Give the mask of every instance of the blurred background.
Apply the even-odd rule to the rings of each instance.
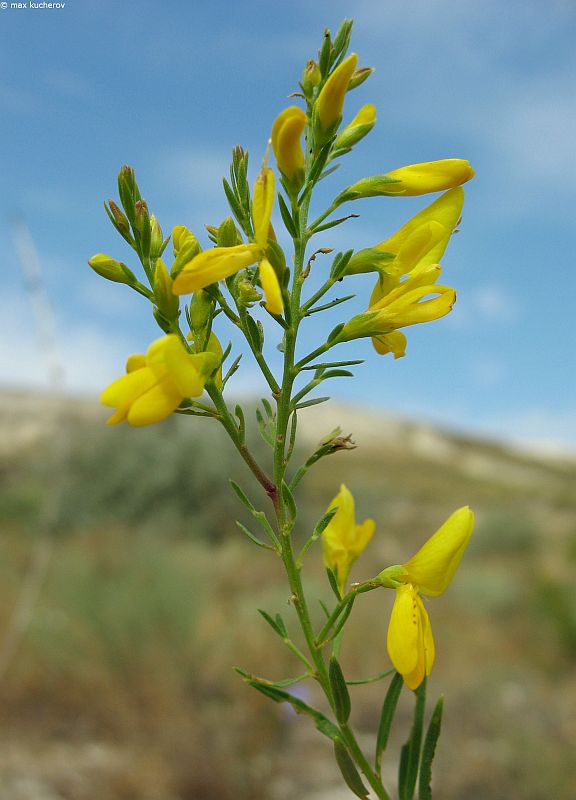
[[[376,73],[347,99],[346,122],[367,101],[378,106],[378,126],[321,188],[317,211],[352,180],[414,162],[451,157],[469,158],[478,174],[467,190],[462,226],[443,260],[445,282],[458,288],[458,303],[449,318],[410,330],[405,360],[376,359],[368,342],[342,348],[342,357],[366,358],[354,381],[333,386],[334,404],[302,413],[298,463],[338,424],[359,446],[317,466],[299,492],[302,539],[345,481],[357,499],[357,517],[377,520],[374,544],[354,568],[353,579],[368,578],[388,564],[404,561],[458,505],[471,504],[479,520],[472,545],[448,594],[429,604],[439,653],[429,695],[446,694],[445,727],[437,756],[435,794],[447,800],[574,798],[576,771],[572,758],[576,731],[576,498],[576,421],[573,360],[573,217],[576,162],[573,146],[576,9],[572,2],[399,2],[263,3],[66,2],[63,9],[0,9],[0,130],[2,282],[0,337],[0,800],[280,800],[344,799],[330,746],[307,723],[243,686],[232,665],[277,679],[297,674],[298,665],[254,610],[288,611],[286,591],[276,561],[241,538],[232,521],[243,513],[227,484],[230,475],[248,489],[251,478],[210,421],[173,418],[148,430],[108,429],[96,398],[132,352],[143,352],[158,333],[143,299],[92,274],[85,260],[100,251],[136,266],[103,212],[102,201],[116,196],[115,177],[122,163],[134,165],[141,190],[165,231],[185,223],[203,240],[203,224],[218,224],[228,213],[221,185],[232,146],[248,147],[255,176],[274,120],[319,45],[324,28],[354,15],[353,49]],[[344,669],[356,679],[388,667],[384,637],[393,593],[375,592],[360,599],[342,653]],[[360,249],[383,240],[426,204],[421,198],[382,198],[356,204],[359,218],[326,234],[318,246]],[[307,326],[302,347],[308,350],[336,323],[365,307],[372,279],[349,281],[358,298]],[[370,748],[378,722],[383,686],[355,688],[356,725]],[[252,408],[265,389],[247,355],[229,390]],[[328,597],[319,548],[310,554],[307,576],[313,598]],[[407,733],[412,706],[405,697],[391,749],[389,783],[393,786],[397,750]],[[317,258],[310,280],[311,288],[326,268]],[[276,367],[274,331],[269,356]]]

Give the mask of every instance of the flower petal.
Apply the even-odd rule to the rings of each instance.
[[[260,283],[264,292],[266,300],[265,305],[268,311],[275,315],[280,315],[284,307],[280,285],[275,270],[267,259],[263,259],[259,265],[259,271]]]
[[[407,576],[406,580],[416,585],[423,594],[434,596],[442,594],[449,584],[459,564],[470,539],[473,530],[474,516],[470,508],[466,506],[455,511],[439,529],[407,563],[403,565]]]
[[[270,221],[271,217],[275,194],[274,186],[275,182],[274,173],[272,169],[267,167],[263,167],[255,182],[253,196],[252,213],[254,224],[255,239],[258,245],[262,248],[266,247],[269,236]]]
[[[105,405],[117,408],[131,404],[139,397],[158,383],[158,377],[152,369],[146,367],[138,369],[123,376],[116,380],[106,388],[100,397],[100,401]]]
[[[180,295],[197,291],[235,274],[242,269],[257,262],[260,251],[259,245],[253,244],[243,244],[230,247],[217,247],[201,252],[186,264],[174,280],[173,287],[174,294]]]
[[[391,352],[394,356],[394,360],[405,356],[407,340],[405,335],[399,331],[393,331],[380,336],[373,337],[372,342],[375,349],[380,355],[385,355]]]
[[[421,639],[421,619],[417,604],[417,593],[412,585],[406,584],[396,589],[396,596],[389,624],[387,638],[387,646],[389,657],[396,670],[404,676],[413,672],[417,667],[419,660],[419,650]]]
[[[129,424],[136,427],[144,426],[161,421],[171,414],[178,406],[182,399],[182,394],[174,382],[168,376],[158,383],[134,402],[130,408],[127,417]]]

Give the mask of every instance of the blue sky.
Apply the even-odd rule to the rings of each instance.
[[[333,383],[332,395],[459,428],[543,446],[576,449],[574,301],[576,297],[576,267],[574,263],[575,151],[576,6],[568,0],[485,2],[453,0],[290,2],[125,2],[66,0],[65,9],[0,9],[0,239],[2,243],[3,311],[0,321],[0,381],[5,385],[46,386],[47,379],[38,344],[38,331],[15,255],[10,219],[20,213],[32,234],[57,319],[57,337],[69,388],[95,394],[122,371],[127,353],[142,351],[157,333],[145,302],[130,291],[97,278],[85,264],[94,252],[106,252],[133,265],[127,248],[111,227],[101,206],[104,199],[116,196],[116,173],[124,162],[134,166],[144,195],[166,231],[183,222],[200,235],[204,223],[217,224],[228,213],[220,182],[233,144],[240,143],[250,149],[254,176],[276,114],[285,106],[308,57],[315,56],[325,25],[335,30],[343,17],[354,16],[353,48],[363,64],[377,68],[371,79],[348,96],[345,118],[349,120],[363,103],[373,102],[378,110],[378,125],[324,186],[324,201],[354,179],[411,163],[449,157],[469,158],[478,174],[467,187],[463,223],[443,259],[444,281],[458,289],[458,303],[449,318],[408,329],[409,355],[399,361],[375,357],[368,342],[354,344],[341,352],[368,359],[355,381]],[[380,198],[356,204],[361,217],[322,239],[325,246],[362,248],[383,240],[427,202],[427,198]],[[329,319],[329,326],[364,307],[373,279],[355,280],[358,298]],[[261,381],[247,356],[236,381],[237,392],[257,391]],[[304,331],[311,346],[322,334],[320,319]]]

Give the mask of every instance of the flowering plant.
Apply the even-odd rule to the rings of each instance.
[[[390,798],[381,778],[382,760],[403,683],[417,694],[412,731],[400,757],[398,788],[400,800],[412,798],[418,783],[420,800],[430,797],[431,764],[440,729],[442,700],[437,703],[424,735],[426,677],[434,663],[434,644],[428,615],[421,596],[441,594],[451,580],[472,534],[473,516],[468,507],[457,510],[407,563],[386,568],[370,580],[349,585],[349,570],[374,538],[374,520],[356,524],[352,492],[343,484],[298,553],[295,547],[298,485],[313,465],[337,451],[352,448],[350,439],[334,431],[303,464],[293,470],[298,417],[306,408],[329,399],[310,395],[323,382],[352,375],[350,369],[362,360],[317,360],[343,342],[369,337],[379,355],[405,356],[407,341],[402,329],[448,315],[457,297],[453,288],[436,283],[441,273],[439,262],[461,215],[464,183],[475,174],[466,160],[450,159],[411,165],[362,178],[339,192],[327,209],[311,222],[308,213],[316,187],[374,127],[377,113],[373,104],[364,105],[347,125],[342,126],[346,96],[369,77],[373,69],[359,66],[357,54],[347,55],[353,23],[345,20],[333,39],[327,30],[317,59],[307,62],[296,96],[303,104],[286,107],[272,123],[270,141],[251,191],[248,175],[248,153],[238,146],[233,149],[230,178],[222,183],[232,215],[217,226],[206,225],[213,247],[204,248],[187,227],[178,224],[167,238],[142,197],[132,169],[123,166],[118,179],[120,205],[111,200],[104,206],[113,225],[137,255],[146,280],[143,284],[122,261],[97,253],[88,263],[103,278],[127,285],[148,300],[163,336],[149,346],[146,355],[129,356],[125,373],[103,392],[101,401],[115,409],[108,422],[139,426],[158,423],[173,413],[217,420],[271,501],[268,509],[259,509],[243,488],[232,482],[233,491],[252,516],[261,533],[239,526],[252,543],[281,557],[295,619],[286,622],[280,614],[259,613],[303,665],[306,673],[277,682],[237,669],[247,684],[278,703],[287,703],[312,720],[320,733],[332,740],[336,762],[350,791],[358,797]],[[307,295],[306,283],[317,255],[333,252],[324,247],[309,255],[308,246],[317,234],[345,223],[350,217],[332,218],[337,208],[361,198],[415,196],[441,191],[441,195],[379,244],[336,254],[318,289]],[[393,667],[366,681],[347,681],[339,660],[344,627],[353,622],[353,605],[359,595],[385,586],[397,590],[388,633],[388,651]],[[261,463],[248,446],[246,414],[241,405],[230,408],[228,383],[239,368],[241,354],[233,358],[231,343],[223,347],[226,323],[241,332],[271,392],[257,412],[258,427],[271,452],[268,463]],[[308,353],[298,351],[300,331],[310,316],[341,306],[349,297],[324,300],[338,281],[372,272],[375,282],[364,312],[346,317]],[[362,749],[350,721],[352,701],[349,685],[390,678],[372,760]],[[335,599],[320,627],[313,622],[301,567],[319,538],[323,543],[324,564]],[[308,679],[318,683],[332,711],[327,715],[288,691],[291,685]],[[284,357],[281,375],[276,375],[264,352],[272,339]],[[279,215],[293,248],[291,261],[278,241],[272,219]],[[294,640],[294,621],[300,626],[302,644]],[[271,146],[279,175],[268,164]],[[170,239],[173,258],[167,267]]]

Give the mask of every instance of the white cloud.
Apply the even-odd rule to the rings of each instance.
[[[22,293],[14,293],[3,296],[3,313],[0,318],[0,384],[36,388],[54,388],[55,373],[60,373],[63,388],[80,392],[99,391],[118,375],[118,371],[122,369],[126,356],[133,349],[117,335],[108,334],[96,326],[87,324],[57,324],[53,344],[51,331],[44,329],[41,340],[35,319],[31,316],[29,299]]]
[[[477,313],[477,316],[481,316],[485,321],[507,325],[517,322],[520,314],[520,309],[517,301],[509,296],[503,288],[495,285],[485,285],[477,288],[470,293],[470,303],[474,308]]]
[[[211,150],[200,146],[189,149],[172,150],[161,155],[157,167],[158,179],[172,189],[176,188],[199,197],[207,194],[211,197],[215,195],[222,195],[222,178],[229,175],[229,161],[227,153],[223,149]]]

